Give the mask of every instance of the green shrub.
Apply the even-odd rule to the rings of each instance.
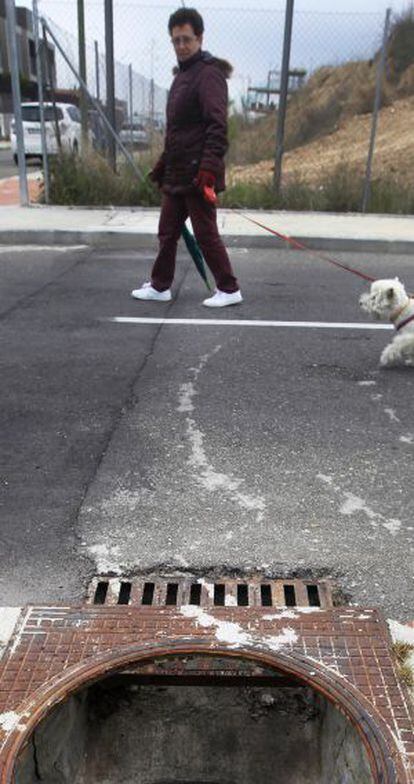
[[[114,174],[105,160],[95,154],[83,157],[67,153],[51,160],[50,198],[53,204],[85,206],[159,206],[161,198],[159,190],[146,178],[141,182],[128,164],[118,168],[120,173]],[[360,212],[363,189],[363,178],[341,163],[332,175],[326,175],[317,184],[311,185],[295,177],[284,182],[278,195],[269,183],[239,182],[220,195],[220,202],[223,207],[238,209],[243,208],[269,210],[275,209],[336,212]],[[368,211],[376,213],[414,214],[414,187],[388,179],[379,179],[372,182]]]
[[[116,175],[106,161],[100,156],[94,153],[84,156],[80,156],[70,153],[63,153],[50,160],[50,199],[53,204],[87,206],[105,205],[128,206],[132,205],[149,206],[157,206],[160,202],[160,195],[158,190],[146,177],[141,182],[130,165],[126,164],[121,165]]]
[[[414,61],[414,9],[412,5],[408,10],[396,18],[393,24],[389,38],[388,45],[388,61],[391,62],[394,73],[397,77],[401,75],[405,69],[409,67]]]
[[[341,163],[332,175],[324,176],[317,184],[311,185],[296,178],[284,183],[278,195],[269,184],[248,182],[234,184],[222,195],[220,200],[223,207],[232,208],[244,208],[270,210],[274,209],[334,212],[360,212],[364,185],[364,178]],[[414,214],[414,187],[402,184],[390,179],[373,180],[367,212],[375,213]]]

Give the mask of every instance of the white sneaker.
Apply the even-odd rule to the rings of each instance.
[[[171,291],[170,289],[160,292],[153,288],[150,282],[148,282],[143,284],[141,288],[133,290],[131,293],[131,296],[136,299],[143,300],[148,300],[164,302],[170,301],[172,298]]]
[[[224,291],[217,290],[215,294],[203,301],[203,305],[210,307],[223,307],[238,304],[242,302],[243,300],[240,290],[232,293],[222,292]]]

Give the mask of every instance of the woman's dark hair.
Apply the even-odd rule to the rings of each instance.
[[[179,9],[170,16],[168,24],[168,29],[171,36],[173,27],[178,26],[182,26],[189,23],[192,27],[195,35],[198,36],[202,35],[204,31],[204,27],[203,18],[196,9],[184,7]]]

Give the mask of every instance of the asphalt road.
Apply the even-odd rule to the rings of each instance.
[[[129,298],[129,290],[147,277],[150,261],[146,253],[51,249],[23,250],[0,249],[0,285],[2,461],[1,476],[3,507],[0,534],[0,603],[80,601],[92,576],[101,571],[132,573],[153,569],[177,569],[204,574],[260,572],[268,576],[332,576],[352,603],[380,606],[388,618],[413,618],[413,468],[414,438],[412,370],[378,370],[378,357],[391,335],[390,331],[335,328],[227,326],[228,319],[368,323],[357,302],[366,285],[358,278],[296,252],[236,249],[231,253],[246,299],[242,306],[216,312],[200,307],[205,293],[187,256],[180,256],[172,304],[139,303]],[[337,255],[379,278],[397,274],[414,290],[413,257]],[[225,324],[128,324],[111,321],[114,316],[221,319]]]
[[[0,149],[0,179],[12,177],[18,175],[18,170],[13,160],[11,149]],[[39,159],[32,159],[27,162],[28,173],[39,169]]]
[[[17,174],[17,168],[13,160],[12,154],[10,149],[0,149],[0,179],[7,178],[13,176]]]

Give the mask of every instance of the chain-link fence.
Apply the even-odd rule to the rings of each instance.
[[[297,10],[294,15],[290,63],[289,96],[285,140],[284,179],[300,178],[314,186],[328,170],[340,165],[355,167],[362,174],[365,168],[371,133],[371,124],[385,16],[379,13],[323,12]],[[205,7],[201,1],[198,6],[205,23],[204,48],[230,62],[234,70],[229,83],[230,107],[230,148],[228,159],[230,183],[252,180],[271,184],[274,164],[285,15],[284,3],[279,8]],[[149,5],[129,0],[116,0],[114,7],[115,92],[117,129],[136,151],[144,151],[148,159],[154,159],[162,145],[167,94],[176,60],[167,29],[169,14],[179,5]],[[85,5],[86,59],[86,79],[89,91],[105,108],[106,100],[105,29],[104,4],[97,0],[89,0]],[[39,10],[73,66],[78,69],[78,3],[74,0],[39,0]],[[59,51],[55,47],[56,95],[66,101],[79,102],[79,83]],[[387,61],[386,79],[382,86],[382,105],[392,102],[393,78],[392,65]],[[98,149],[99,123],[90,103],[91,134]],[[377,156],[374,163],[383,168],[383,157]]]
[[[277,93],[260,93],[261,89],[277,88],[283,45],[284,9],[232,8],[200,8],[205,24],[204,48],[229,61],[234,69],[230,85],[230,96],[237,109],[246,101],[253,106],[253,110],[265,109],[277,105]],[[167,31],[167,24],[172,6],[148,5],[119,0],[114,6],[114,38],[116,65],[116,91],[120,100],[128,101],[128,66],[131,65],[134,73],[134,98],[140,113],[148,113],[150,102],[150,84],[153,79],[156,86],[156,114],[163,114],[166,92],[171,81],[175,59]],[[291,60],[292,69],[298,69],[306,79],[320,66],[335,66],[349,61],[368,60],[373,57],[380,46],[384,19],[383,14],[353,13],[321,13],[296,11],[294,18]],[[101,90],[105,97],[105,39],[103,3],[89,0],[85,8],[85,17],[88,83],[97,95],[95,41],[98,46],[98,58]],[[77,7],[75,0],[42,0],[39,5],[40,11],[52,25],[74,63],[78,62]],[[58,87],[73,87],[73,76],[57,55]],[[300,85],[302,79],[296,79],[296,86]]]

